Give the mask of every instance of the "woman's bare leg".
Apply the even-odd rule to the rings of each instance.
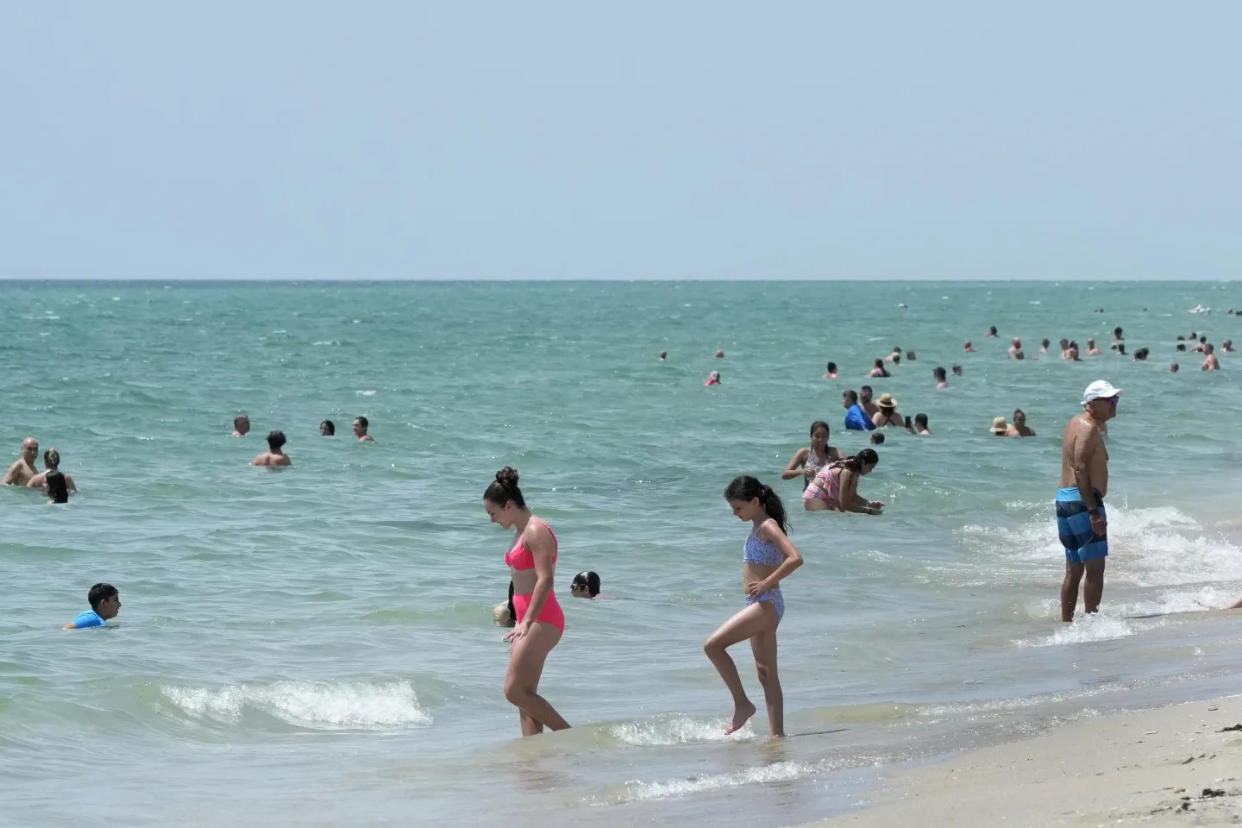
[[[778,619],[775,609],[762,602],[755,602],[737,613],[718,628],[705,642],[704,651],[715,667],[732,695],[735,709],[731,722],[725,733],[729,734],[741,728],[757,710],[746,696],[735,664],[725,649],[769,628],[774,628]]]
[[[764,690],[771,736],[784,736],[783,717],[783,693],[779,680],[777,669],[777,641],[776,626],[753,636],[750,641],[759,680]]]
[[[824,501],[817,498],[810,500],[804,501],[804,509],[807,511],[816,511],[827,510],[832,507]]]
[[[550,704],[536,692],[547,655],[560,639],[561,633],[554,625],[538,622],[533,624],[527,635],[512,645],[509,666],[505,682],[505,698],[519,709],[523,737],[540,733],[545,725],[554,731],[571,727]]]

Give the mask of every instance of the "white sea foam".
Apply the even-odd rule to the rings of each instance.
[[[735,734],[725,735],[724,730],[728,722],[723,719],[705,721],[677,715],[639,722],[620,724],[609,729],[612,736],[626,743],[638,746],[662,746],[702,742],[748,740],[754,738],[754,733],[749,722]]]
[[[645,801],[679,797],[692,794],[753,784],[796,780],[831,769],[823,762],[813,764],[802,762],[786,761],[729,773],[706,775],[698,777],[664,782],[630,782],[626,784],[626,790],[620,801]]]
[[[184,712],[197,718],[209,718],[225,722],[237,722],[248,707],[263,712],[296,726],[320,729],[356,728],[371,729],[398,727],[427,726],[432,722],[430,714],[419,706],[413,687],[406,681],[371,683],[362,681],[322,682],[279,681],[270,684],[254,685],[243,684],[216,688],[161,686],[162,694]]]
[[[1078,615],[1073,624],[1062,624],[1050,635],[1021,640],[1014,643],[1021,647],[1042,647],[1103,641],[1128,637],[1135,634],[1136,626],[1123,618],[1094,613]]]
[[[356,395],[365,397],[369,397],[374,396],[377,392],[373,389],[369,389],[365,390],[357,390]]]

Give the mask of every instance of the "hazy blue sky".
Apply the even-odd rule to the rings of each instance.
[[[0,165],[0,277],[225,278],[1238,278],[1242,267],[1241,2],[914,3],[603,3],[5,2],[0,14]]]

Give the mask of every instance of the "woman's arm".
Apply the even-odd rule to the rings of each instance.
[[[796,451],[789,463],[781,475],[781,479],[790,479],[801,476],[805,473],[801,470],[805,463],[809,449],[806,446]]]
[[[857,489],[859,478],[859,474],[851,469],[843,467],[839,482],[840,488],[839,507],[841,511],[846,511],[870,514],[878,514],[878,510],[873,507],[870,502],[858,494]]]

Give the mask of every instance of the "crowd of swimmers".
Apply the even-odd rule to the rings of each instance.
[[[504,684],[504,697],[517,709],[522,735],[569,728],[568,721],[537,691],[546,658],[564,633],[565,618],[553,588],[559,541],[548,523],[534,514],[521,492],[517,470],[507,466],[498,471],[483,493],[483,506],[491,522],[514,534],[503,558],[511,573],[508,600],[494,609],[496,624],[512,628],[504,637],[511,649]],[[788,516],[779,494],[752,476],[733,478],[722,494],[734,516],[751,527],[743,544],[742,588],[745,605],[708,636],[703,649],[732,697],[734,709],[725,733],[737,731],[756,713],[728,649],[748,640],[765,699],[770,734],[783,737],[783,694],[777,668],[777,631],[785,609],[780,583],[802,565],[803,557],[788,535]],[[1056,502],[1057,530],[1066,549],[1066,573],[1062,588],[1062,620],[1072,620],[1080,580],[1086,579],[1085,605],[1088,612],[1098,611],[1107,546],[1103,502],[1107,484],[1107,453],[1098,449],[1099,426],[1115,415],[1121,391],[1101,379],[1089,385],[1083,397],[1084,412],[1071,420],[1063,440],[1061,485]],[[829,445],[830,425],[818,420],[811,424],[808,445],[797,450],[781,474],[782,479],[802,479],[804,510],[835,511],[880,515],[884,502],[862,497],[858,483],[879,465],[878,452],[867,447],[850,456]],[[892,395],[885,392],[872,404],[873,388],[863,385],[860,393],[848,388],[842,395],[846,429],[873,430],[873,443],[883,443],[882,429],[896,427],[929,437],[927,414],[903,418]],[[34,469],[39,443],[30,437],[22,445],[22,457],[7,470],[3,483],[41,488],[52,502],[65,502],[74,482],[59,470],[59,455],[54,448],[44,453],[46,472]],[[90,608],[64,627],[70,629],[105,626],[120,610],[119,592],[110,584],[98,583],[88,593]],[[281,431],[268,433],[269,451],[254,458],[253,465],[290,465]],[[997,436],[1034,436],[1019,408],[1009,421],[996,416],[990,431]],[[601,579],[595,571],[575,575],[570,591],[575,598],[600,598]],[[1194,349],[1205,354],[1203,370],[1220,369],[1211,344],[1194,334]],[[896,347],[887,357],[877,359],[869,376],[891,376],[884,363],[899,365],[903,351]],[[354,419],[353,434],[361,441],[371,441],[365,416]],[[242,437],[251,430],[248,416],[237,415],[232,436]],[[1077,344],[1062,340],[1062,359],[1079,362]],[[947,371],[941,366],[932,371],[938,387],[947,387]],[[1123,330],[1116,328],[1112,350],[1124,355]],[[1025,359],[1020,340],[1011,340],[1009,357]],[[321,436],[334,436],[335,425],[328,419],[320,424]],[[829,361],[824,378],[837,379],[837,365]],[[1088,339],[1087,356],[1099,355],[1093,339]],[[713,371],[707,385],[720,384],[719,372]],[[1232,342],[1225,341],[1221,352],[1232,352]],[[914,352],[905,352],[907,362],[916,360]],[[1050,342],[1044,339],[1040,353],[1046,353]],[[968,340],[963,350],[975,351]],[[987,336],[998,336],[994,325]]]

